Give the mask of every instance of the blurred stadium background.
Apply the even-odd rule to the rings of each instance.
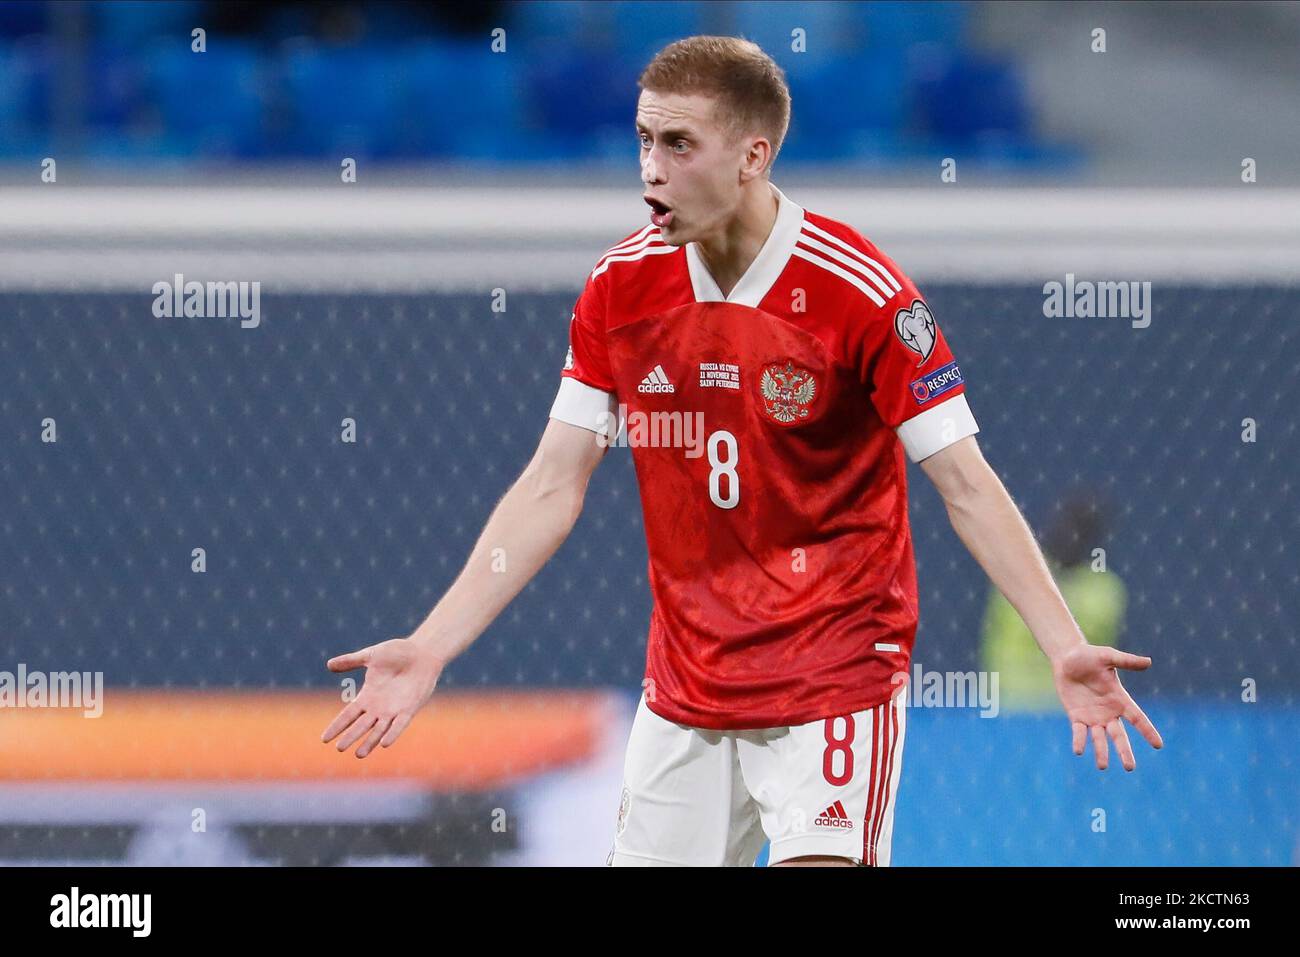
[[[634,471],[623,449],[598,470],[579,527],[550,565],[445,677],[431,704],[395,748],[358,763],[317,740],[340,700],[326,657],[412,630],[453,579],[495,501],[530,455],[556,389],[572,302],[600,251],[644,223],[632,126],[638,70],[663,42],[698,32],[740,33],[760,42],[789,73],[795,118],[773,179],[796,203],[856,225],[920,283],[966,372],[986,454],[1044,536],[1084,506],[1087,550],[1100,547],[1124,598],[1090,610],[1110,641],[1156,659],[1152,672],[1125,680],[1167,740],[1159,754],[1138,743],[1136,774],[1074,758],[1060,710],[1008,697],[996,718],[972,708],[916,708],[910,717],[893,850],[896,864],[1272,865],[1300,863],[1297,414],[1300,235],[1300,4],[668,3],[10,3],[0,3],[0,471],[0,671],[102,671],[107,686],[101,718],[63,709],[0,709],[0,863],[603,864],[617,813],[622,753],[642,671],[649,600]],[[951,532],[938,499],[916,469],[911,473],[922,610],[915,662],[930,672],[984,668],[998,639],[987,582]],[[261,282],[261,320],[154,317],[152,285],[174,278]],[[1044,284],[1079,280],[1151,283],[1151,323],[1044,315]],[[343,419],[356,420],[357,442],[340,441]]]

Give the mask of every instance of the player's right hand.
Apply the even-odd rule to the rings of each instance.
[[[445,664],[416,643],[404,638],[397,638],[329,659],[326,664],[332,672],[345,672],[360,667],[368,669],[362,689],[353,701],[344,706],[322,734],[322,741],[327,743],[340,735],[336,748],[342,753],[364,738],[355,753],[357,758],[365,758],[378,744],[388,748],[394,743],[432,694]]]

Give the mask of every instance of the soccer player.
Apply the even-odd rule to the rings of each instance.
[[[650,223],[608,249],[587,278],[570,322],[570,347],[548,424],[533,459],[497,506],[459,577],[414,633],[329,660],[333,672],[367,667],[366,684],[322,735],[361,757],[396,740],[432,692],[443,668],[485,629],[558,548],[579,516],[589,478],[624,420],[635,463],[648,543],[652,600],[644,690],[631,731],[611,862],[617,865],[751,865],[767,837],[771,864],[888,864],[906,721],[903,692],[918,618],[917,582],[907,516],[906,459],[917,462],[939,492],[958,536],[1024,620],[1052,666],[1055,686],[1072,728],[1076,755],[1091,733],[1097,768],[1108,766],[1108,734],[1126,770],[1136,766],[1123,718],[1159,749],[1160,734],[1118,681],[1117,668],[1145,670],[1151,659],[1088,644],[1071,616],[1022,517],[980,452],[962,373],[922,295],[896,264],[852,227],[802,208],[770,183],[771,168],[789,124],[790,99],[782,71],[757,45],[737,38],[697,36],[670,44],[644,69],[635,123]],[[680,424],[678,447],[644,439],[644,422]],[[504,570],[492,570],[492,553],[500,547],[509,557]],[[689,444],[687,420],[703,427]]]

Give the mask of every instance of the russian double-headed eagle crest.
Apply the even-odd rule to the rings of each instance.
[[[766,414],[776,422],[788,424],[809,416],[809,406],[815,397],[817,388],[815,378],[808,370],[794,367],[788,360],[783,367],[777,363],[763,368],[759,386]]]

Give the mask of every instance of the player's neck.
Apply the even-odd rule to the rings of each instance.
[[[728,296],[753,262],[774,228],[780,203],[767,180],[763,180],[740,207],[737,214],[719,234],[697,242],[698,249],[704,262],[723,295]]]

